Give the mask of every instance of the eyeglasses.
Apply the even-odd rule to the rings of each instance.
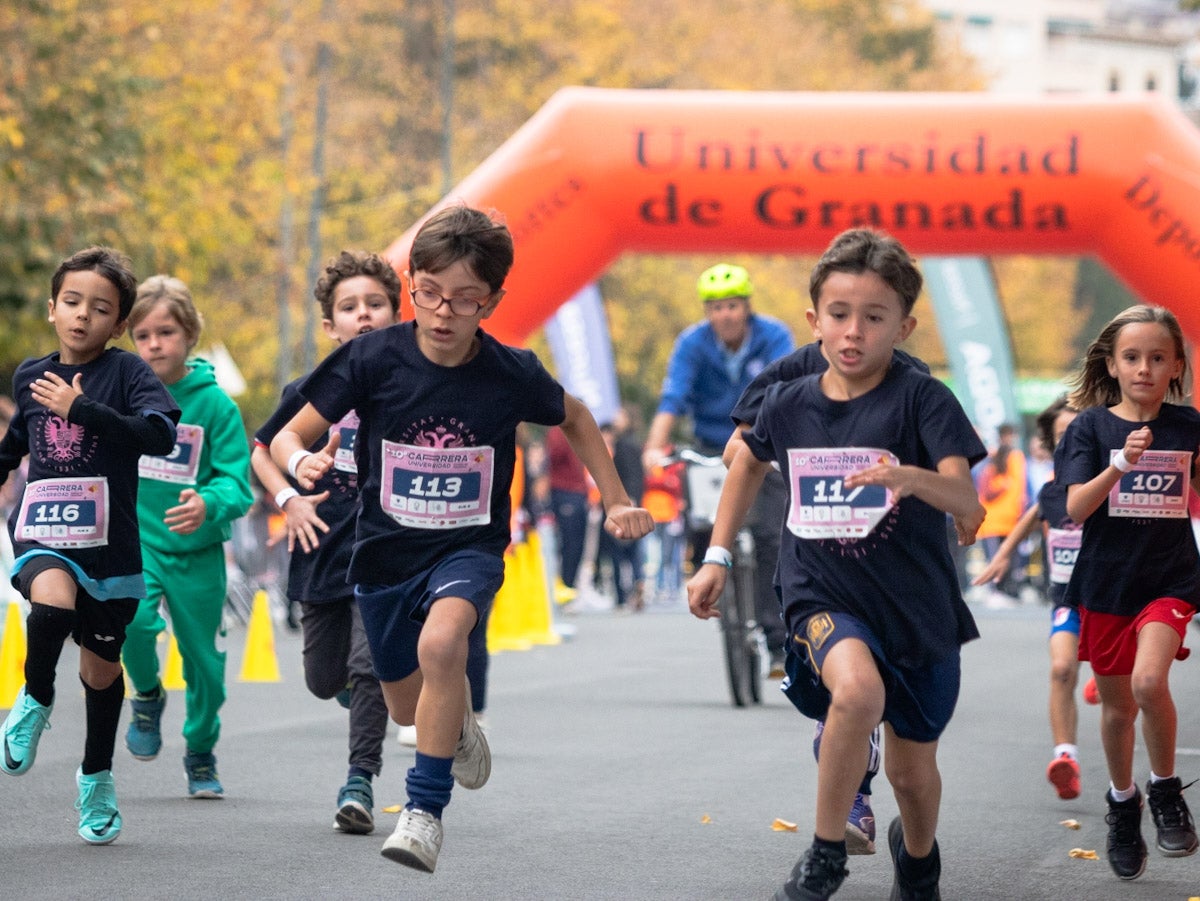
[[[410,290],[410,295],[415,306],[428,311],[437,311],[444,303],[449,305],[452,313],[459,316],[474,316],[486,305],[493,295],[488,293],[482,300],[464,297],[446,297],[432,290],[422,288]]]

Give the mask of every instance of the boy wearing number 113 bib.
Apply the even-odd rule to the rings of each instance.
[[[271,457],[307,490],[334,465],[338,435],[316,454],[306,449],[351,409],[360,416],[355,448],[361,503],[349,573],[388,710],[397,723],[417,726],[416,762],[407,775],[408,802],[382,851],[385,857],[418,870],[434,872],[443,837],[442,816],[455,781],[469,790],[481,787],[490,775],[490,750],[472,712],[466,672],[469,634],[482,623],[504,576],[504,553],[510,542],[510,489],[515,467],[517,425],[523,421],[559,426],[594,478],[607,514],[604,528],[616,538],[635,540],[654,528],[648,511],[632,506],[594,419],[581,402],[565,392],[530,351],[504,346],[479,328],[504,297],[503,283],[513,262],[513,243],[507,227],[478,210],[454,204],[433,215],[414,236],[406,275],[416,320],[359,336],[339,347],[313,371],[300,390],[308,403],[277,433],[270,446]]]
[[[979,635],[960,593],[945,534],[945,513],[972,534],[984,517],[969,470],[986,452],[952,392],[929,375],[893,361],[893,348],[916,327],[911,313],[923,279],[902,245],[869,229],[854,229],[836,237],[811,274],[808,320],[830,366],[824,373],[775,384],[768,389],[752,431],[745,432],[723,490],[708,556],[689,586],[689,607],[698,618],[713,617],[728,572],[720,550],[729,547],[767,469],[776,462],[788,478],[790,501],[779,561],[781,600],[790,637],[786,694],[807,717],[826,720],[819,759],[815,838],[775,898],[809,901],[831,897],[847,875],[844,826],[866,768],[870,733],[882,721],[885,725],[885,767],[901,813],[887,833],[894,864],[893,899],[937,899],[940,862],[935,835],[940,798],[936,745],[953,712],[959,689],[959,646]]]

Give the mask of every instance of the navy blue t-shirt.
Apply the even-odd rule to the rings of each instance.
[[[739,398],[731,413],[734,423],[752,425],[755,421],[764,396],[768,387],[776,382],[787,381],[809,375],[824,373],[828,367],[828,361],[821,351],[821,342],[817,341],[805,345],[767,365],[752,381]],[[893,349],[893,362],[913,367],[924,373],[929,373],[929,368],[923,361],[899,349]]]
[[[1200,560],[1189,517],[1111,516],[1109,498],[1083,524],[1082,544],[1066,594],[1066,602],[1090,611],[1123,616],[1135,616],[1149,603],[1162,597],[1176,597],[1200,608]],[[1188,407],[1164,403],[1156,420],[1142,423],[1122,419],[1103,406],[1084,409],[1068,427],[1061,444],[1061,469],[1055,476],[1065,487],[1090,481],[1110,465],[1111,450],[1123,450],[1128,433],[1148,425],[1153,435],[1149,451],[1179,451],[1191,454],[1186,471],[1168,484],[1163,474],[1149,472],[1143,465],[1121,476],[1119,491],[1145,494],[1147,486],[1180,501],[1186,511],[1190,478],[1200,440],[1200,412]]]
[[[303,493],[317,494],[329,490],[329,497],[319,505],[316,512],[330,529],[327,533],[318,533],[318,546],[307,554],[298,545],[291,555],[289,563],[287,594],[291,601],[317,603],[342,599],[352,594],[347,578],[353,547],[358,506],[357,468],[353,457],[356,441],[357,417],[349,415],[332,427],[340,434],[339,458],[334,468],[318,481],[311,492],[303,492],[296,481],[288,477],[292,486]],[[255,442],[267,448],[276,435],[306,405],[299,386],[303,380],[297,380],[284,387],[279,408],[255,434]],[[326,446],[331,434],[325,433],[308,449],[315,452]]]
[[[962,597],[946,537],[944,512],[910,495],[900,500],[870,533],[863,538],[801,539],[784,527],[779,569],[785,620],[794,634],[805,618],[820,611],[846,612],[866,623],[880,640],[890,663],[914,669],[944,658],[980,634]],[[818,374],[774,384],[766,392],[753,430],[745,434],[746,444],[758,459],[778,462],[785,475],[789,472],[788,449],[872,448],[892,452],[900,462],[933,470],[946,457],[961,456],[972,464],[987,454],[956,398],[944,384],[912,367],[895,361],[880,385],[859,398],[838,402],[823,395]]]
[[[17,503],[8,519],[15,557],[39,548],[48,548],[78,564],[87,576],[99,580],[142,573],[142,563],[137,511],[138,459],[147,450],[127,440],[59,417],[32,398],[31,383],[49,370],[68,383],[81,373],[83,396],[123,416],[163,416],[173,427],[181,415],[177,404],[149,366],[137,355],[118,348],[108,348],[102,355],[82,366],[61,364],[58,353],[22,362],[14,374],[14,398],[17,408],[4,443],[6,454],[25,452],[29,456],[28,481],[24,497],[32,504],[26,522],[45,523],[48,534],[44,540],[21,540],[17,532],[23,504]],[[89,546],[63,546],[62,541],[77,541],[61,531],[77,534],[82,527],[106,532],[106,543]],[[51,485],[59,486],[48,494],[41,494]]]
[[[1066,504],[1067,496],[1066,487],[1053,477],[1043,485],[1038,494],[1038,514],[1049,530],[1046,538],[1047,564],[1049,568],[1049,598],[1054,606],[1069,606],[1065,600],[1066,588],[1077,557],[1077,548],[1071,546],[1082,528],[1068,516]],[[1059,573],[1066,574],[1066,579],[1059,578]],[[1058,467],[1056,454],[1056,472]]]
[[[350,573],[351,583],[366,585],[394,585],[424,571],[448,553],[468,548],[502,556],[510,541],[510,490],[515,464],[516,426],[523,421],[550,426],[565,420],[564,391],[532,352],[503,345],[479,329],[480,353],[458,367],[443,367],[428,360],[417,347],[414,323],[408,322],[360,336],[336,349],[301,385],[303,395],[327,421],[336,422],[352,409],[361,417],[355,448],[361,501]]]

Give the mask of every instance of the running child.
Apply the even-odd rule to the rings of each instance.
[[[76,774],[80,838],[91,844],[111,844],[123,828],[112,771],[112,759],[125,688],[120,654],[127,629],[145,592],[136,503],[139,456],[170,453],[180,409],[150,368],[136,354],[106,345],[123,334],[138,288],[127,257],[111,248],[91,247],[63,260],[52,277],[49,314],[60,348],[46,357],[25,360],[15,372],[13,396],[18,408],[0,445],[0,481],[7,477],[28,453],[28,485],[8,519],[15,557],[11,581],[30,603],[24,683],[3,725],[0,769],[13,776],[28,772],[54,707],[56,669],[65,639],[70,636],[80,645],[79,667],[85,695],[86,735],[83,761]]]
[[[300,606],[305,680],[310,693],[323,700],[335,697],[349,709],[349,755],[347,779],[338,792],[333,828],[349,834],[369,834],[374,830],[373,777],[380,775],[389,714],[373,666],[361,617],[347,577],[353,545],[358,504],[358,472],[355,460],[355,438],[359,420],[353,409],[308,448],[315,452],[324,448],[332,434],[340,436],[334,467],[316,482],[312,493],[303,495],[272,460],[268,448],[275,436],[304,406],[302,379],[285,386],[279,408],[256,434],[251,459],[255,473],[285,515],[290,556],[287,587],[288,599]],[[323,332],[338,345],[397,323],[401,284],[393,268],[377,254],[345,250],[328,263],[313,292],[321,308]]]
[[[1054,746],[1053,757],[1046,771],[1047,779],[1055,788],[1060,799],[1072,800],[1081,793],[1081,775],[1078,760],[1077,731],[1078,711],[1075,694],[1079,670],[1079,608],[1066,603],[1065,594],[1081,541],[1080,527],[1066,513],[1066,488],[1052,476],[1040,489],[1036,502],[1029,507],[972,584],[981,585],[1002,580],[1018,547],[1032,532],[1040,519],[1044,525],[1044,544],[1049,572],[1049,593],[1052,609],[1049,643],[1050,662],[1049,717]],[[1062,396],[1037,417],[1038,438],[1052,455],[1077,413]]]
[[[188,794],[191,798],[220,799],[223,795],[214,749],[220,734],[219,710],[225,699],[226,651],[217,648],[226,596],[225,542],[231,537],[231,522],[247,513],[254,500],[249,481],[249,449],[239,407],[218,385],[211,362],[191,356],[204,323],[186,284],[173,276],[154,275],[141,284],[127,323],[134,348],[167,388],[181,410],[175,445],[169,456],[143,456],[139,464],[138,512],[147,591],[128,630],[122,658],[134,692],[125,744],[136,760],[155,760],[162,746],[161,721],[167,698],[161,682],[156,640],[167,625],[160,609],[165,605],[182,660],[186,692],[182,732],[186,750],[183,760]]]
[[[1188,516],[1189,481],[1195,488],[1200,438],[1200,412],[1169,401],[1183,399],[1187,361],[1181,329],[1173,314],[1161,307],[1138,304],[1117,315],[1089,347],[1069,401],[1081,412],[1063,436],[1056,477],[1067,489],[1067,514],[1082,525],[1082,543],[1064,601],[1081,607],[1079,658],[1091,662],[1101,702],[1101,736],[1109,772],[1107,857],[1118,878],[1134,880],[1145,870],[1147,851],[1141,830],[1143,799],[1133,776],[1136,719],[1142,714],[1142,733],[1151,771],[1145,787],[1160,852],[1169,857],[1192,855],[1199,844],[1175,766],[1177,715],[1168,680],[1171,662],[1189,656],[1183,640],[1200,598],[1200,559]]]
[[[882,720],[885,734],[884,764],[901,814],[887,830],[894,868],[893,899],[936,899],[941,862],[935,835],[942,788],[936,760],[937,740],[954,712],[960,680],[960,645],[979,635],[960,593],[944,531],[947,512],[973,531],[983,516],[968,469],[986,453],[960,406],[946,386],[911,366],[895,363],[892,349],[916,327],[911,311],[921,288],[922,276],[899,242],[868,229],[852,229],[836,237],[811,274],[808,320],[830,366],[824,373],[777,383],[768,388],[752,430],[744,433],[725,483],[705,564],[688,584],[689,606],[698,618],[714,617],[730,561],[728,548],[767,470],[776,462],[787,476],[790,501],[778,574],[789,637],[787,695],[806,716],[825,721],[818,767],[817,815],[813,842],[776,894],[776,899],[828,899],[847,877],[844,829],[867,765],[870,733]]]
[[[503,284],[514,258],[509,229],[478,210],[455,204],[434,214],[415,235],[406,275],[416,321],[364,335],[336,349],[302,385],[307,404],[271,441],[271,456],[307,490],[334,467],[340,440],[336,433],[319,453],[307,448],[352,409],[360,416],[355,452],[360,480],[360,509],[349,573],[389,712],[396,723],[417,726],[416,759],[407,776],[408,802],[381,853],[390,859],[426,872],[434,871],[443,838],[442,815],[456,780],[465,788],[481,788],[491,773],[490,751],[472,712],[466,670],[469,634],[482,622],[503,579],[503,555],[510,542],[509,490],[514,471],[516,428],[521,421],[561,426],[598,485],[607,513],[605,528],[617,538],[639,538],[653,528],[647,511],[631,506],[594,419],[582,403],[562,390],[532,352],[502,345],[479,328],[504,298]]]

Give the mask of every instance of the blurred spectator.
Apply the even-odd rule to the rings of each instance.
[[[644,550],[641,538],[630,541],[616,539],[600,528],[599,537],[598,562],[607,562],[611,567],[617,610],[641,611],[644,606]],[[638,506],[642,505],[644,487],[644,472],[641,457],[641,440],[635,426],[636,412],[626,406],[617,410],[612,424],[603,425],[601,430],[612,454],[618,474],[633,503]]]
[[[977,535],[987,559],[992,559],[1003,541],[1013,529],[1028,503],[1026,457],[1016,445],[1016,428],[1007,423],[1000,426],[998,445],[981,468],[979,476],[979,497],[986,511],[986,518]],[[1015,599],[1024,580],[1027,560],[1017,559],[1001,581],[998,589],[1004,594]]]

